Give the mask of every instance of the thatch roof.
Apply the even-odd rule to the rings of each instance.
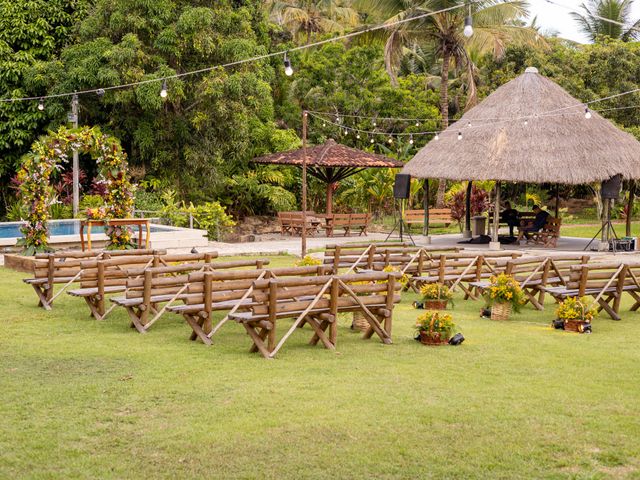
[[[312,146],[307,148],[307,165],[310,167],[352,167],[364,168],[375,167],[394,167],[398,168],[404,166],[401,161],[395,160],[382,155],[370,153],[343,145],[336,142],[332,139],[328,139],[323,145]],[[290,165],[302,166],[303,161],[304,149],[298,149],[291,151],[271,154],[256,158],[252,161],[259,163]]]
[[[605,180],[620,173],[625,178],[640,178],[640,143],[631,135],[622,131],[595,112],[591,112],[591,118],[585,118],[585,106],[552,81],[538,74],[536,68],[528,68],[525,73],[500,87],[441,134],[439,140],[433,140],[418,152],[401,172],[420,178],[443,178],[453,180],[491,180],[538,183],[582,184]],[[458,141],[458,131],[462,133],[463,139]],[[573,107],[558,111],[564,107]]]

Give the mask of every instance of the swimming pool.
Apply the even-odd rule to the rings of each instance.
[[[193,229],[154,224],[150,224],[150,247],[155,248],[189,248],[209,245],[206,236],[206,231],[198,229]],[[80,246],[80,220],[74,219],[67,220],[52,220],[48,222],[49,232],[49,244],[54,248],[76,248]],[[0,222],[0,251],[10,251],[16,247],[16,243],[23,235],[19,228],[26,222]],[[104,227],[92,227],[92,241],[96,249],[103,245],[107,240]],[[137,239],[138,228],[133,226],[134,236]],[[143,239],[147,234],[143,228]],[[85,227],[85,240],[87,237],[87,231]]]
[[[49,231],[49,235],[52,236],[79,235],[80,229],[80,220],[74,219],[69,220],[56,220],[48,222]],[[20,238],[24,236],[19,229],[25,222],[7,222],[5,223],[0,223],[0,238]],[[150,232],[168,232],[174,230],[170,227],[168,227],[152,224],[150,227]],[[101,234],[105,234],[105,227],[92,227],[92,233]],[[135,231],[138,231],[136,226]],[[85,232],[86,235],[86,227]]]

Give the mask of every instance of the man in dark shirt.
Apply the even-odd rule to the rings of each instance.
[[[547,211],[542,210],[538,205],[534,205],[532,210],[536,214],[532,224],[526,225],[521,229],[517,240],[519,241],[523,239],[525,236],[528,241],[530,238],[530,233],[540,231],[545,225],[550,215]]]
[[[501,221],[508,224],[509,228],[510,236],[513,237],[514,235],[514,227],[518,226],[520,225],[519,212],[511,206],[510,202],[505,202],[505,210],[501,212]]]

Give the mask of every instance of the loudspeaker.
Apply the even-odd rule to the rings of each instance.
[[[408,199],[410,196],[410,184],[411,176],[407,174],[397,174],[395,177],[394,188],[393,190],[394,198],[399,199]]]
[[[601,197],[604,199],[618,199],[620,195],[622,186],[622,175],[618,174],[605,181],[602,182],[601,187]]]

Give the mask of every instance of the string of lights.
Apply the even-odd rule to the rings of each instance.
[[[275,52],[269,53],[235,61],[186,72],[116,85],[71,92],[58,93],[40,96],[5,98],[0,99],[2,103],[12,102],[37,101],[44,107],[44,100],[51,99],[69,97],[76,95],[96,94],[101,97],[108,91],[118,90],[153,83],[162,83],[161,96],[166,99],[168,92],[167,80],[183,78],[213,71],[217,69],[226,68],[282,56],[286,76],[290,76],[294,73],[289,53],[317,47],[326,44],[344,40],[367,33],[395,26],[459,9],[464,8],[464,3],[453,6],[389,22],[367,27],[362,30],[353,31],[345,34]],[[481,0],[469,0],[469,5],[476,3]]]

